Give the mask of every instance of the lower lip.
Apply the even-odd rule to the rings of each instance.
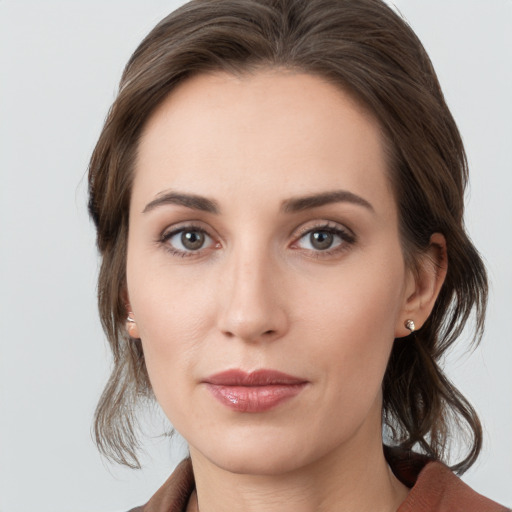
[[[272,409],[296,396],[302,391],[306,384],[305,383],[291,384],[277,384],[257,386],[234,386],[216,385],[208,383],[207,388],[219,402],[235,411],[252,413],[263,412]]]

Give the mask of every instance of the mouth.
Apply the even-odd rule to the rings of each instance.
[[[208,390],[220,403],[233,410],[239,412],[254,413],[263,412],[274,408],[298,395],[308,384],[307,380],[274,370],[261,369],[250,373],[239,370],[230,370],[215,374],[203,380]]]

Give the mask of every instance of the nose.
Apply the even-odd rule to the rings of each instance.
[[[248,342],[262,342],[275,340],[283,336],[288,328],[288,319],[283,302],[284,297],[279,268],[271,262],[269,258],[239,255],[227,261],[225,270],[220,277],[222,283],[219,296],[220,307],[218,318],[218,328],[227,338],[235,338]]]

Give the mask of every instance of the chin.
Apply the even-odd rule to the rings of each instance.
[[[195,449],[191,447],[191,453],[192,457],[200,451],[200,457],[205,457],[214,465],[230,473],[268,476],[275,476],[293,472],[312,464],[327,453],[332,453],[336,446],[326,445],[321,446],[298,436],[294,436],[289,433],[263,432],[256,428],[254,432],[235,433],[226,434],[213,437],[206,446],[204,438]]]
[[[241,474],[267,476],[272,476],[281,475],[295,471],[308,464],[307,462],[298,457],[298,448],[284,454],[282,450],[272,449],[268,450],[260,448],[252,451],[234,451],[230,453],[224,453],[218,456],[213,455],[211,460],[216,466],[232,473]]]

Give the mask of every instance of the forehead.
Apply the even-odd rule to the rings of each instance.
[[[150,197],[167,188],[189,189],[192,185],[194,193],[210,195],[214,192],[225,194],[242,184],[255,193],[263,189],[289,195],[322,192],[329,188],[343,188],[361,194],[390,197],[385,146],[378,121],[348,93],[319,77],[308,74],[278,70],[264,70],[251,74],[236,76],[221,72],[199,75],[185,81],[168,96],[150,117],[143,131],[138,150],[134,188],[134,195]]]

